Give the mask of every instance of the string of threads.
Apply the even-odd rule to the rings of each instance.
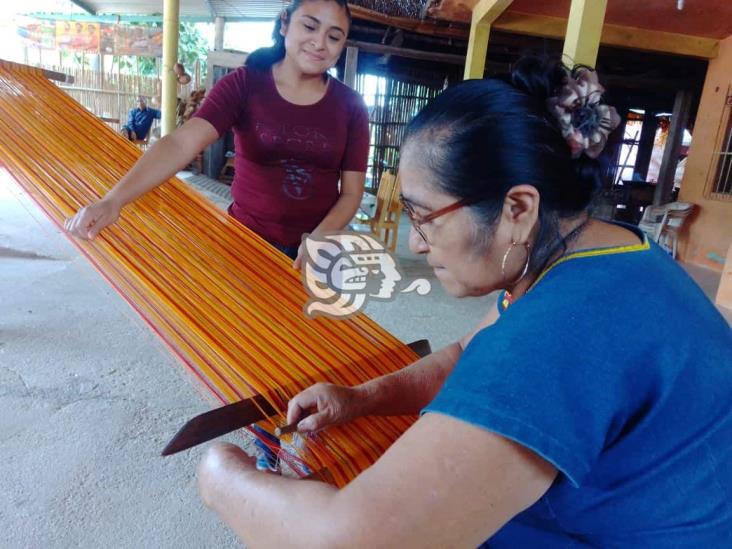
[[[326,319],[308,320],[301,311],[306,298],[298,277],[285,257],[179,180],[173,179],[126,207],[118,223],[104,231],[92,242],[73,242],[78,248],[218,400],[226,404],[261,393],[275,408],[312,383],[323,380],[352,385],[395,371],[416,359],[414,353],[365,315],[342,321]],[[59,228],[67,217],[101,196],[130,169],[141,153],[135,146],[121,137],[33,69],[0,60],[0,149],[6,168],[44,212]],[[328,468],[336,484],[342,486],[374,462],[413,421],[412,417],[361,419],[348,425],[331,429],[305,443],[304,458],[312,471]],[[270,431],[285,420],[283,413],[260,425]]]

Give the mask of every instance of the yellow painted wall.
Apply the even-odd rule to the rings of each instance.
[[[724,268],[716,296],[715,303],[728,308],[732,311],[732,244],[728,251]]]
[[[678,200],[695,203],[698,208],[680,238],[679,258],[683,261],[700,265],[722,271],[722,265],[707,258],[709,252],[725,258],[732,242],[732,200],[724,201],[705,198],[705,192],[716,177],[716,161],[721,119],[723,115],[726,96],[732,81],[732,36],[720,41],[719,56],[710,62],[693,133],[693,138]]]

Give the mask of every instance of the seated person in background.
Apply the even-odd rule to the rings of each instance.
[[[137,108],[131,109],[129,113],[126,125],[122,126],[120,133],[125,136],[131,141],[140,140],[144,140],[148,134],[152,125],[154,119],[161,119],[161,114],[160,110],[148,107],[147,102],[145,97],[141,96],[138,99],[138,104]]]

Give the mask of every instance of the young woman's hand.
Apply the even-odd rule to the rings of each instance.
[[[362,396],[358,390],[352,387],[341,386],[328,383],[318,383],[303,391],[291,399],[288,405],[287,424],[298,422],[298,432],[312,432],[321,430],[327,427],[346,423],[355,419],[361,415]]]
[[[67,232],[73,236],[86,240],[92,240],[106,227],[116,222],[120,214],[120,208],[114,201],[103,199],[78,211],[73,217],[66,219],[64,226]]]
[[[298,249],[297,255],[292,265],[295,270],[301,270],[302,266],[302,262],[305,251],[305,244],[306,243],[302,242]]]

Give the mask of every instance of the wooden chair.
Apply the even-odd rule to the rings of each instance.
[[[143,140],[137,139],[132,142],[137,146],[144,151],[146,150],[149,144],[149,140],[150,134],[152,132],[148,132],[147,136]]]
[[[143,139],[137,139],[132,142],[137,146],[143,151],[146,151],[150,143],[150,139],[154,132],[157,134],[156,140],[159,138],[159,123],[157,119],[155,119],[147,133],[146,137]]]
[[[358,216],[352,226],[367,226],[372,235],[381,241],[391,252],[395,252],[396,248],[401,210],[401,206],[399,202],[400,185],[398,175],[389,170],[385,170],[382,175],[377,192],[375,210],[372,216],[364,215]]]
[[[232,154],[230,157],[227,153],[226,160],[221,169],[217,180],[222,181],[231,182],[235,173],[235,156]]]

